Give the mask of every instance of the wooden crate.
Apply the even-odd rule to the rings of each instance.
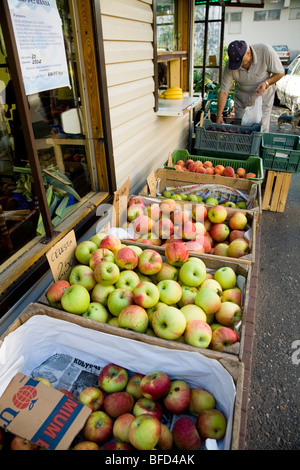
[[[92,347],[90,352],[93,357],[97,355],[101,349],[103,334],[105,334],[105,344],[111,341],[113,345],[119,333],[114,330],[121,330],[115,327],[106,328],[108,325],[86,319],[78,315],[74,315],[36,303],[30,303],[8,329],[0,338],[0,346],[2,341],[17,329],[26,323],[35,316],[45,316],[65,322],[74,323],[85,330],[90,329],[96,330],[100,333],[97,350],[95,352]],[[240,440],[240,434],[244,373],[244,364],[236,357],[232,355],[219,353],[215,354],[211,350],[209,357],[219,362],[220,366],[226,370],[230,375],[235,387],[234,405],[232,415],[232,420],[230,450],[239,450]],[[178,367],[178,375],[180,375],[180,370],[185,371],[189,369],[189,354],[193,353],[195,348],[191,349],[175,342],[175,345],[168,345],[168,342],[153,341],[150,347],[158,347],[162,350],[157,352],[161,358],[163,368],[163,360],[165,348],[178,349],[178,353],[181,360],[177,361]],[[128,342],[127,346],[129,352],[132,347],[140,351],[139,357],[143,360],[143,347],[137,334],[124,330],[122,335],[122,348],[124,348],[124,342]],[[198,373],[202,373],[200,368],[192,371],[192,376],[196,378]],[[56,352],[56,346],[54,341],[53,347],[53,351]],[[140,342],[134,346],[132,340]],[[78,344],[78,355],[81,349],[80,344]],[[209,391],[209,381],[206,380],[207,388]],[[221,376],[221,369],[219,369],[219,375]],[[193,356],[196,361],[198,356]],[[109,363],[111,358],[106,358]],[[111,334],[115,338],[110,338]],[[37,352],[33,350],[33,355]],[[67,351],[66,346],[63,350]],[[67,341],[64,337],[63,341]],[[107,351],[107,347],[103,349]],[[105,352],[103,357],[105,360]],[[182,360],[185,356],[185,361]]]
[[[291,180],[292,173],[272,171],[273,170],[267,170],[266,177],[266,182],[263,197],[262,206],[262,210],[269,210],[275,212],[284,212]]]

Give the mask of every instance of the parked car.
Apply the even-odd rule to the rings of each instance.
[[[277,45],[273,46],[273,47],[276,52],[277,52],[278,56],[282,63],[283,64],[289,64],[290,60],[290,53],[289,49],[287,45]]]
[[[293,112],[296,108],[300,109],[300,55],[298,55],[291,63],[287,69],[285,76],[280,79],[275,85],[276,92],[274,104],[280,104],[285,106]]]

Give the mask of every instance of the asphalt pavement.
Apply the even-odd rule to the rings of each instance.
[[[300,173],[293,173],[284,213],[263,211],[260,227],[258,282],[256,300],[255,327],[251,368],[251,375],[245,443],[245,450],[300,450],[300,280],[299,276],[300,258]],[[300,135],[300,127],[293,133],[290,125],[284,124],[279,132],[276,127],[278,114],[287,109],[273,106],[270,133]]]

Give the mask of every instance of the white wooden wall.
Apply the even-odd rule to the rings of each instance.
[[[189,129],[189,116],[181,117],[158,117],[154,111],[154,97],[153,26],[152,0],[100,0],[109,101],[117,185],[119,189],[130,177],[130,193],[135,194],[143,187],[150,172],[162,167],[167,158],[169,153],[177,149],[187,148]]]

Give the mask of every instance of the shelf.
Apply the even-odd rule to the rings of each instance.
[[[181,99],[173,100],[168,100],[160,98],[158,100],[158,110],[156,114],[159,116],[185,116],[188,112],[194,108],[199,104],[201,104],[202,98],[200,97],[192,97],[188,96]]]

